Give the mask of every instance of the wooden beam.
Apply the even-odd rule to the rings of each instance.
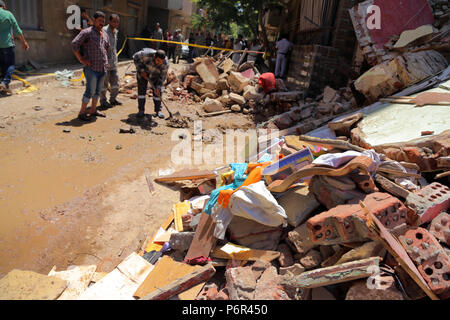
[[[166,300],[190,288],[194,287],[200,283],[208,281],[215,273],[215,269],[212,265],[208,265],[195,271],[180,278],[161,288],[156,289],[156,290],[142,298],[141,300]]]

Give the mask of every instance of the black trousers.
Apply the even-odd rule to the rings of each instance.
[[[145,79],[138,77],[137,76],[138,88],[138,104],[139,112],[145,112],[146,97],[148,85],[148,81]],[[159,113],[162,109],[162,105],[161,101],[162,97],[162,91],[160,97],[156,97],[154,96],[153,100],[155,109],[155,113]],[[156,86],[156,89],[161,89],[160,87]]]

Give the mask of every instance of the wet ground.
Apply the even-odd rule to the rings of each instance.
[[[156,194],[150,195],[143,170],[148,167],[153,177],[159,176],[159,170],[178,169],[170,160],[171,149],[179,143],[178,139],[172,140],[172,135],[176,129],[168,127],[165,119],[157,119],[155,126],[136,122],[137,102],[124,95],[118,97],[125,105],[106,110],[107,118],[99,118],[94,122],[84,124],[76,119],[84,89],[81,82],[65,89],[57,80],[39,84],[40,91],[0,99],[0,278],[13,269],[30,270],[46,274],[55,264],[59,271],[71,265],[98,264],[100,271],[109,271],[129,254],[141,247],[147,236],[152,235],[166,219],[174,202],[181,200],[177,189],[155,184]],[[241,114],[231,114],[207,119],[203,128],[248,128],[253,126],[251,119]],[[167,101],[171,111],[196,121],[201,110],[200,105],[188,104],[177,101]],[[119,134],[120,129],[129,129],[131,126],[136,134]],[[148,98],[147,113],[153,113],[153,103]],[[123,79],[125,66],[119,69]]]

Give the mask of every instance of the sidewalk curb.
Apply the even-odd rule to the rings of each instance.
[[[24,79],[31,84],[36,85],[37,85],[44,82],[56,81],[55,75],[49,75],[33,76],[25,78]],[[24,86],[22,82],[18,80],[13,80],[10,85],[10,89],[13,90],[19,90],[24,88]],[[75,79],[76,79],[82,76],[83,71],[82,67],[81,69],[73,70]],[[133,60],[126,60],[128,61],[123,61],[119,62],[117,66],[120,67],[128,65]]]

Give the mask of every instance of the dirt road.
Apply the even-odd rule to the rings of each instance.
[[[167,217],[174,202],[181,200],[178,190],[155,184],[157,194],[150,196],[144,173],[147,167],[154,178],[159,174],[159,170],[180,169],[170,162],[170,152],[179,141],[172,141],[173,128],[166,127],[166,121],[158,119],[156,127],[138,125],[134,116],[137,111],[137,101],[122,95],[118,97],[125,105],[105,111],[107,119],[99,118],[93,123],[82,124],[76,118],[84,89],[80,83],[65,89],[57,80],[39,84],[40,91],[0,99],[0,278],[12,269],[30,270],[46,274],[55,264],[59,271],[71,265],[100,264],[100,271],[108,272],[129,254],[139,249],[147,236],[153,234]],[[249,128],[253,126],[252,120],[241,114],[231,114],[209,119],[204,124],[204,128]],[[196,112],[201,110],[200,105],[190,105],[180,102],[168,101],[172,112],[178,112],[195,120],[200,119]],[[135,130],[137,134],[119,134],[119,129],[131,127]],[[153,103],[148,99],[146,113],[153,113]],[[120,67],[120,75],[124,75],[126,67]]]

